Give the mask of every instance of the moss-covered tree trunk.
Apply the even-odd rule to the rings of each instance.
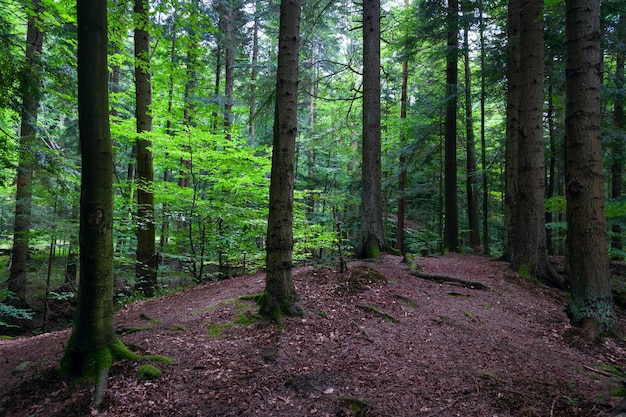
[[[380,84],[380,0],[364,0],[363,5],[363,85],[362,138],[362,229],[359,256],[365,258],[373,258],[378,256],[382,250],[386,249],[386,240],[383,232],[382,219],[381,153]]]
[[[43,34],[40,29],[41,25],[41,6],[39,0],[33,0],[28,15],[26,43],[26,55],[24,70],[21,76],[22,100],[19,159],[16,182],[16,197],[12,256],[9,277],[7,282],[8,290],[13,292],[22,307],[27,305],[26,295],[27,269],[29,250],[31,218],[33,166],[33,146],[35,142],[39,102],[39,82],[41,78],[39,61],[42,50],[43,40]]]
[[[292,266],[293,235],[292,231],[293,217],[293,199],[295,152],[295,142],[298,126],[297,122],[299,53],[299,32],[301,9],[300,0],[281,1],[280,12],[279,44],[272,163],[270,186],[270,196],[266,253],[266,283],[265,294],[261,301],[260,313],[277,321],[281,314],[292,315],[300,311],[295,305],[297,297],[291,274]]]
[[[567,260],[571,286],[571,295],[568,311],[572,325],[588,325],[601,331],[610,330],[617,321],[613,306],[608,258],[608,246],[605,221],[601,137],[601,107],[600,103],[601,81],[601,53],[600,40],[602,32],[600,21],[600,0],[566,0],[566,34],[567,38],[565,143],[566,157],[565,173],[567,208]]]
[[[69,375],[92,377],[97,381],[95,404],[102,400],[108,370],[113,360],[120,356],[124,350],[115,333],[113,323],[113,191],[112,182],[113,172],[112,147],[109,125],[108,79],[107,56],[108,45],[107,36],[107,0],[78,0],[78,103],[82,170],[80,208],[80,276],[76,314],[72,334],[62,359],[62,370]]]

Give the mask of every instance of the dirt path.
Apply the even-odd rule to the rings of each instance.
[[[117,314],[116,325],[125,344],[140,353],[167,355],[175,364],[155,364],[165,372],[159,380],[136,382],[137,363],[124,362],[113,366],[105,406],[99,413],[90,409],[90,385],[73,385],[57,377],[55,370],[70,332],[66,331],[0,342],[0,416],[182,416],[516,416],[606,416],[619,399],[608,394],[620,387],[626,366],[626,342],[609,339],[589,342],[570,326],[564,313],[566,298],[554,290],[537,287],[514,276],[504,264],[481,256],[453,254],[437,258],[418,258],[422,271],[479,282],[489,287],[487,291],[417,279],[399,257],[386,255],[378,262],[353,262],[346,274],[310,267],[297,269],[293,275],[306,317],[285,319],[283,328],[256,319],[254,302],[236,298],[263,291],[263,274],[242,277],[185,290],[164,297],[131,304]]]

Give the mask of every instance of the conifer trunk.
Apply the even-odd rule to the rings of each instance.
[[[601,78],[601,55],[600,40],[602,31],[600,23],[600,0],[566,0],[566,34],[567,38],[565,144],[566,152],[565,171],[567,209],[567,261],[571,287],[568,311],[572,324],[608,332],[617,321],[613,307],[605,220],[601,138],[601,107],[600,100]]]
[[[266,281],[265,294],[261,302],[260,314],[278,321],[281,314],[292,315],[300,312],[295,304],[297,297],[291,274],[292,268],[293,233],[293,201],[295,150],[295,143],[298,127],[297,113],[298,95],[300,20],[301,10],[300,0],[282,0],[280,7],[280,24],[278,62],[271,177],[270,181],[269,210],[266,251]]]

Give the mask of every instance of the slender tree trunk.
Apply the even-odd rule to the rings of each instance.
[[[20,305],[28,305],[26,298],[27,266],[29,255],[29,250],[31,218],[33,167],[34,163],[32,156],[37,130],[37,125],[39,101],[39,80],[41,79],[39,62],[43,43],[43,34],[40,30],[41,26],[40,18],[41,8],[40,0],[32,0],[27,25],[26,52],[26,63],[22,79],[22,102],[19,157],[16,184],[16,197],[13,246],[11,264],[7,286],[8,290],[14,293]]]
[[[520,44],[521,56],[520,79],[523,90],[520,100],[518,135],[518,177],[516,198],[516,225],[512,263],[513,268],[528,277],[534,277],[548,285],[562,288],[563,284],[548,261],[545,224],[545,145],[543,133],[544,75],[543,6],[543,0],[528,0],[520,11]]]
[[[446,85],[445,125],[444,129],[445,141],[444,145],[445,161],[445,184],[444,188],[445,200],[444,245],[444,251],[457,251],[459,246],[458,237],[459,222],[458,217],[457,176],[457,108],[458,66],[458,0],[448,0],[447,17],[447,26]]]
[[[152,133],[152,117],[150,107],[152,103],[152,95],[150,65],[150,35],[148,29],[148,20],[145,0],[135,0],[134,12],[137,19],[135,30],[135,71],[137,138],[136,142],[137,180],[137,240],[136,263],[136,288],[145,295],[149,297],[154,295],[157,287],[157,260],[155,236],[154,195],[153,186],[154,179],[153,156],[151,149],[154,142],[145,134]]]
[[[601,49],[600,0],[566,0],[566,111],[565,124],[567,224],[567,260],[571,287],[568,313],[572,324],[585,327],[595,333],[611,330],[617,321],[613,307],[604,206],[601,136],[601,108],[600,101],[601,79]]]
[[[221,80],[222,64],[222,53],[223,49],[221,44],[218,44],[215,52],[216,58],[215,77],[214,94],[215,98],[218,98],[220,93]],[[215,106],[215,109],[212,113],[212,131],[214,134],[217,133],[219,115],[218,111],[220,106]]]
[[[269,210],[266,253],[266,287],[260,310],[261,314],[278,321],[281,314],[291,315],[301,313],[295,304],[297,297],[291,274],[292,268],[293,233],[293,200],[295,149],[295,142],[298,126],[297,116],[298,98],[299,50],[301,5],[300,0],[282,0],[280,7],[280,21],[278,62],[272,164],[270,183]]]
[[[376,258],[382,250],[386,249],[386,240],[383,232],[382,221],[381,147],[380,102],[380,0],[363,0],[363,110],[362,157],[362,214],[362,229],[359,256],[365,258]]]
[[[484,5],[482,0],[480,2],[480,28],[481,68],[481,97],[480,101],[481,125],[481,154],[482,176],[482,190],[483,194],[482,205],[483,240],[483,252],[488,255],[490,254],[489,214],[489,199],[488,176],[486,152],[486,135],[485,104],[486,102],[485,61],[486,52],[484,30]]]
[[[475,136],[474,134],[471,89],[471,73],[469,52],[469,20],[465,18],[464,35],[464,63],[465,85],[465,107],[466,149],[466,184],[468,215],[469,237],[469,243],[472,248],[478,248],[480,244],[479,215],[478,210],[478,178],[475,145]]]
[[[234,29],[234,14],[232,6],[226,2],[225,5],[225,14],[221,17],[224,19],[225,33],[224,45],[225,57],[225,96],[226,100],[224,110],[224,125],[226,132],[226,138],[230,141],[232,134],[231,130],[233,118],[233,104],[234,82],[234,46],[235,42]]]
[[[407,95],[408,81],[408,67],[409,53],[408,42],[405,41],[403,48],[401,91],[401,103],[400,116],[401,122],[399,168],[397,206],[397,221],[396,236],[397,244],[396,248],[403,254],[405,253],[404,235],[405,221],[406,199],[407,175],[406,159],[405,155],[406,135],[404,122],[406,121],[407,115],[408,93]],[[409,5],[407,0],[405,0],[405,8],[408,10]]]
[[[113,156],[109,122],[107,48],[107,2],[103,0],[78,0],[77,6],[78,22],[78,105],[82,168],[80,208],[80,278],[74,326],[61,363],[63,372],[76,376],[96,377],[94,402],[97,407],[102,401],[107,382],[108,371],[113,361],[127,352],[117,337],[113,325],[113,169]]]
[[[516,198],[518,183],[518,135],[520,119],[520,98],[522,94],[520,72],[520,18],[521,0],[509,0],[508,5],[507,42],[507,87],[506,140],[505,175],[505,237],[503,258],[508,261],[512,261],[514,256],[514,247],[516,224]]]
[[[251,63],[250,101],[249,116],[249,136],[254,138],[255,132],[255,124],[256,102],[256,94],[258,75],[258,63],[259,41],[259,37],[260,21],[257,1],[255,1],[253,36],[253,45]]]

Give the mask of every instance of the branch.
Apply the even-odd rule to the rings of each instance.
[[[418,271],[412,271],[411,274],[418,277],[423,279],[442,283],[446,284],[459,286],[471,289],[482,290],[491,290],[488,286],[479,282],[470,281],[454,277],[443,275],[439,275],[426,273]]]

